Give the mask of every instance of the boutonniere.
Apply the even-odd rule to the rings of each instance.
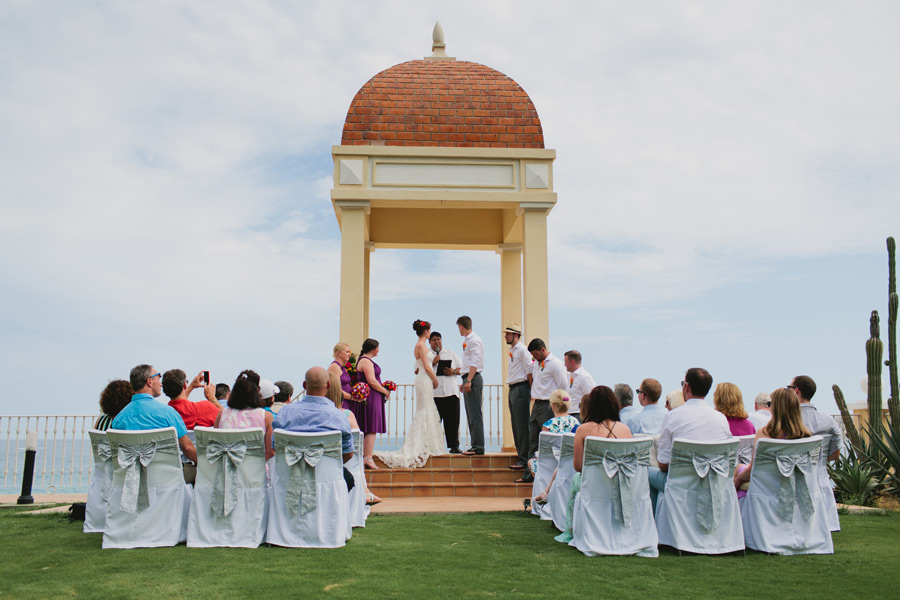
[[[462,346],[464,351],[465,351],[467,346],[466,342],[463,342]]]
[[[573,383],[574,379],[574,376],[570,376],[569,382],[569,386],[571,387]]]
[[[546,361],[541,361],[540,366],[540,367],[542,371],[544,370],[545,362]]]
[[[509,353],[510,362],[511,361],[513,360],[513,354],[511,350]]]

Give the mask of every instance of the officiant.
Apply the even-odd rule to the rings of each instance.
[[[443,348],[441,333],[433,331],[430,336],[429,341],[432,352],[433,369],[438,380],[438,386],[434,391],[434,401],[444,428],[447,445],[451,454],[460,454],[459,439],[460,404],[459,395],[459,377],[461,365],[461,360],[452,350]]]

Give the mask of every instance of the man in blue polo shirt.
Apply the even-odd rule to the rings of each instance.
[[[171,427],[175,428],[179,444],[185,457],[196,464],[197,458],[195,446],[187,436],[187,429],[181,416],[171,407],[153,400],[162,394],[161,373],[151,365],[138,365],[130,371],[130,382],[135,392],[130,402],[114,419],[110,428],[122,430],[144,430]]]

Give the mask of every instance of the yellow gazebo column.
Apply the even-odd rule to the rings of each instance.
[[[519,210],[523,223],[523,251],[524,329],[526,346],[532,338],[541,338],[550,349],[549,331],[549,306],[547,234],[547,216],[554,203],[545,202],[521,202]]]
[[[366,215],[369,210],[369,203],[364,201],[338,201],[334,204],[340,209],[341,243],[340,325],[340,340],[346,342],[356,351],[361,345],[367,334],[366,317],[368,310],[368,253],[366,249]]]
[[[501,329],[511,322],[522,323],[522,272],[521,262],[522,248],[521,244],[499,244],[496,252],[501,255]],[[503,417],[502,434],[502,452],[515,452],[515,448],[511,425],[508,398],[508,389],[507,385],[502,385],[502,413]],[[504,334],[500,332],[501,361],[501,385],[506,383],[509,365],[508,354],[509,348],[506,343]]]
[[[370,293],[370,274],[371,254],[375,249],[375,243],[366,241],[364,255],[364,308],[363,321],[362,340],[370,337],[369,331]]]

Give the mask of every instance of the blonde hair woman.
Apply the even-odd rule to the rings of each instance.
[[[337,376],[340,384],[337,389],[341,391],[341,397],[342,403],[337,407],[340,409],[345,409],[350,407],[346,404],[351,401],[351,388],[352,382],[351,377],[344,366],[350,361],[351,351],[349,344],[342,342],[338,342],[333,349],[333,357],[334,359],[327,369],[329,374],[333,374]]]
[[[714,405],[716,410],[726,416],[732,436],[754,435],[757,431],[749,419],[743,404],[742,393],[736,384],[726,382],[718,384],[714,393]]]

